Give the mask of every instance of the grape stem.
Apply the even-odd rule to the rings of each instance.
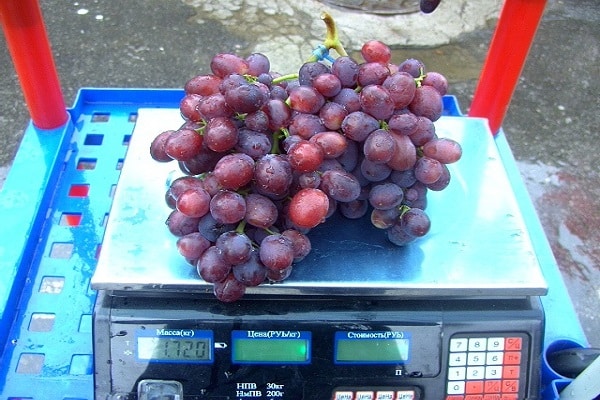
[[[277,233],[277,232],[274,231],[268,228],[264,228],[264,231],[268,233],[269,235],[273,235]]]
[[[270,154],[281,154],[280,143],[281,139],[286,139],[289,135],[289,131],[285,128],[281,128],[281,129],[273,132],[272,135],[272,146],[270,150]]]
[[[240,221],[235,230],[236,233],[240,234],[244,234],[245,230],[246,223],[246,219],[245,221],[244,219]]]
[[[398,217],[398,219],[401,219],[403,215],[411,209],[411,207],[407,205],[401,205],[399,208],[400,213]]]
[[[202,119],[201,118],[198,122],[199,127],[194,130],[201,136],[205,135],[204,134],[205,129],[207,125],[207,124],[206,120]]]
[[[323,46],[328,50],[333,49],[341,56],[348,56],[348,54],[340,41],[338,31],[334,20],[332,16],[326,12],[321,13],[321,18],[324,22],[326,26],[326,36],[323,42]],[[318,57],[314,52],[306,62],[314,62],[318,61]]]
[[[283,75],[273,79],[272,82],[272,84],[277,84],[282,82],[287,81],[298,79],[299,75],[298,73],[290,73],[292,74]]]
[[[425,79],[426,75],[423,68],[422,67],[419,69],[420,73],[419,77],[414,79],[417,87],[421,87],[422,85],[423,80]]]

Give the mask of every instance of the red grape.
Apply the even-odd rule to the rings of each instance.
[[[414,97],[416,90],[416,85],[413,76],[406,72],[398,72],[386,78],[382,85],[383,87],[387,89],[394,104],[396,109],[403,109],[411,103]]]
[[[259,256],[258,251],[252,249],[249,259],[242,263],[233,266],[232,271],[236,280],[248,287],[257,286],[264,282],[267,276],[268,269],[261,263]]]
[[[246,286],[241,282],[237,280],[233,274],[229,274],[223,281],[217,282],[214,285],[214,293],[216,298],[223,302],[228,303],[234,302],[242,298],[245,294]]]
[[[324,131],[316,134],[309,139],[309,142],[312,142],[316,144],[322,149],[324,157],[329,159],[336,158],[340,156],[344,153],[347,148],[347,141],[345,137],[339,133],[334,131]]]
[[[342,88],[342,84],[339,78],[335,75],[331,73],[325,73],[319,75],[313,79],[312,84],[315,89],[325,97],[334,97],[339,93]]]
[[[254,160],[249,155],[242,153],[232,153],[224,156],[217,162],[214,168],[214,175],[221,186],[225,189],[236,190],[244,186],[250,182],[254,175]]]
[[[395,141],[391,134],[387,131],[383,129],[377,129],[368,136],[363,145],[363,151],[365,158],[374,163],[386,163],[391,160],[395,150]]]
[[[406,72],[410,74],[414,78],[419,78],[424,69],[424,65],[421,61],[411,58],[406,60],[399,64],[398,69],[399,72]]]
[[[358,84],[362,87],[373,84],[377,85],[381,85],[390,74],[390,71],[386,63],[374,62],[367,62],[360,65],[358,73]]]
[[[442,97],[438,91],[432,86],[423,85],[417,88],[413,99],[407,108],[416,115],[425,117],[432,121],[438,120],[442,116],[443,106]]]
[[[177,210],[173,210],[170,214],[167,219],[166,224],[170,232],[174,235],[180,237],[198,231],[199,218],[193,217],[189,217]]]
[[[197,122],[201,120],[201,116],[198,110],[198,106],[204,97],[196,94],[186,94],[180,102],[179,107],[182,115],[186,120]]]
[[[268,269],[279,271],[287,268],[291,266],[294,258],[294,251],[291,239],[288,237],[281,234],[273,234],[264,238],[260,244],[259,254],[260,260]]]
[[[270,61],[267,56],[261,53],[253,53],[246,57],[246,61],[248,65],[248,69],[247,73],[254,76],[258,76],[265,73],[269,73],[270,69]]]
[[[378,184],[372,187],[369,193],[369,202],[375,209],[388,210],[399,206],[403,200],[404,194],[402,189],[394,183],[389,182],[387,183]]]
[[[387,120],[393,115],[395,107],[394,103],[390,95],[389,91],[380,85],[368,85],[361,90],[360,97],[361,108],[367,113],[379,120]]]
[[[325,127],[330,130],[335,131],[340,129],[344,118],[348,115],[348,111],[340,104],[332,101],[326,103],[321,109],[319,113],[319,117]]]
[[[246,204],[243,196],[236,192],[228,190],[221,190],[212,197],[210,204],[210,213],[215,219],[217,221],[224,224],[236,224],[244,218],[246,211]]]
[[[247,74],[249,70],[249,66],[247,61],[236,55],[227,53],[222,53],[214,56],[210,63],[210,68],[213,74],[221,78],[225,77],[228,75],[235,73],[242,75]]]
[[[268,228],[276,222],[278,215],[278,209],[271,199],[265,196],[255,193],[250,193],[245,197],[246,205],[246,213],[244,218],[246,222],[253,226],[261,228]]]
[[[417,160],[416,148],[408,136],[391,135],[395,143],[395,152],[392,158],[388,161],[387,165],[394,170],[402,171],[412,169]]]
[[[294,229],[287,229],[281,234],[291,240],[294,254],[294,262],[299,262],[309,254],[311,250],[311,244],[310,240],[308,236]]]
[[[365,140],[370,133],[379,128],[379,123],[373,116],[361,111],[357,111],[349,114],[343,120],[341,128],[346,137],[357,142],[361,142]]]
[[[197,94],[203,96],[208,96],[215,93],[219,93],[219,86],[222,80],[222,79],[214,75],[208,74],[210,75],[199,75],[192,78],[185,83],[184,89],[186,93],[190,93]]]
[[[416,237],[420,237],[425,235],[429,231],[431,224],[430,220],[426,213],[422,209],[416,208],[412,208],[401,215],[401,226],[404,231],[410,235]]]
[[[323,161],[324,155],[323,148],[316,142],[305,140],[301,140],[290,147],[288,151],[288,160],[290,165],[293,170],[301,172],[311,172],[317,170]]]
[[[174,160],[166,152],[165,145],[166,147],[166,142],[172,133],[176,131],[172,130],[168,130],[161,133],[154,138],[151,143],[150,148],[150,154],[152,158],[156,161],[161,162],[168,162]]]
[[[208,123],[204,132],[204,142],[208,148],[216,152],[224,152],[232,149],[237,144],[238,138],[238,129],[230,119],[223,117],[218,117],[210,120]]]
[[[172,158],[179,161],[183,161],[191,159],[201,151],[203,140],[202,136],[195,131],[190,129],[181,129],[171,133],[165,142],[164,149],[166,154]]]
[[[290,201],[288,213],[291,220],[295,225],[301,228],[313,228],[322,222],[327,214],[329,207],[329,202],[328,197],[324,192],[319,189],[309,188],[305,188],[296,193]]]
[[[448,88],[448,82],[445,76],[437,72],[428,72],[425,76],[421,83],[425,85],[434,87],[439,93],[439,94],[443,96],[447,94]]]
[[[380,41],[376,40],[369,40],[362,45],[361,52],[362,56],[366,62],[373,62],[388,63],[391,58],[391,51],[389,47],[384,43]]]
[[[248,261],[252,250],[252,244],[247,235],[233,231],[229,231],[220,235],[215,242],[215,246],[221,250],[224,261],[232,265],[236,265]]]
[[[176,208],[182,213],[189,217],[203,217],[209,210],[209,206],[211,197],[205,189],[201,188],[196,188],[194,189],[189,189],[180,194],[176,201]]]
[[[437,160],[425,156],[418,159],[415,166],[415,177],[421,182],[425,184],[431,184],[437,181],[441,176],[443,172],[442,169],[442,164]]]
[[[330,197],[337,201],[346,202],[352,201],[357,199],[360,193],[360,185],[356,177],[349,172],[337,170],[328,170],[322,174],[320,189]]]
[[[176,244],[178,250],[181,255],[188,260],[198,260],[202,255],[212,244],[198,232],[193,232],[178,238]]]
[[[213,283],[222,281],[226,278],[231,270],[231,265],[225,261],[222,250],[215,246],[212,246],[207,249],[204,252],[197,263],[197,270],[199,274],[206,282]]]
[[[317,114],[321,108],[325,103],[324,97],[314,88],[310,86],[299,86],[289,91],[289,102],[290,106],[293,110],[309,114]]]
[[[255,186],[258,192],[272,198],[281,198],[287,194],[293,178],[292,173],[292,169],[287,158],[281,155],[271,154],[267,154],[256,161],[255,168],[255,177],[254,175]]]
[[[428,157],[435,159],[445,164],[453,163],[459,160],[462,155],[462,149],[459,143],[451,139],[445,138],[437,138],[427,142],[423,146],[423,154]]]
[[[358,73],[359,67],[358,63],[351,58],[347,56],[337,57],[333,63],[331,67],[331,72],[337,76],[340,80],[342,87],[349,88],[356,86],[358,77]]]

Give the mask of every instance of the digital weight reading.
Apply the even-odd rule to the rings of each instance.
[[[340,364],[401,364],[405,363],[409,360],[410,352],[410,338],[408,332],[396,331],[337,331],[335,337],[335,363]]]
[[[136,343],[137,345],[137,357],[139,361],[160,362],[178,362],[201,363],[210,363],[213,359],[213,340],[211,331],[207,331],[183,329],[156,329],[150,332],[144,331],[138,331]]]

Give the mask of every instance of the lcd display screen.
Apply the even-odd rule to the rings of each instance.
[[[204,363],[211,362],[213,356],[212,345],[212,335],[204,334],[203,331],[194,331],[188,330],[184,332],[194,332],[188,336],[154,336],[147,334],[137,336],[137,359],[142,360],[161,362],[195,362]]]
[[[310,332],[266,331],[262,332],[252,331],[232,331],[232,362],[240,364],[308,364],[310,361]]]
[[[410,340],[404,333],[400,332],[337,332],[335,343],[335,362],[341,364],[381,363],[386,364],[392,363],[403,364],[409,360]]]

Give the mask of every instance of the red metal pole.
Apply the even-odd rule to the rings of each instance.
[[[40,8],[37,0],[0,0],[0,19],[8,45],[30,114],[33,124],[40,129],[55,129],[65,124],[68,118],[56,69]]]
[[[502,8],[497,26],[493,35],[489,49],[468,115],[472,117],[484,117],[488,119],[491,130],[495,136],[501,126],[522,70],[545,8],[546,0],[506,0]]]

